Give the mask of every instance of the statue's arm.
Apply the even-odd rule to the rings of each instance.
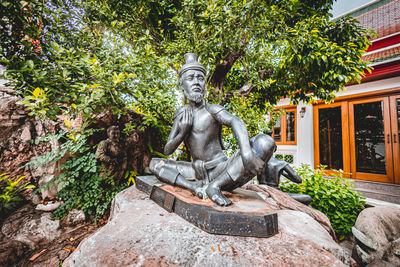
[[[192,115],[188,109],[180,109],[182,110],[178,110],[177,114],[175,117],[173,125],[166,144],[164,150],[164,155],[168,155],[172,154],[183,141],[191,126],[193,120]]]
[[[108,163],[112,160],[111,159],[107,154],[106,143],[105,141],[101,141],[96,150],[96,159],[103,163]]]
[[[238,143],[240,150],[241,156],[246,172],[250,174],[254,175],[258,173],[263,169],[265,164],[263,160],[258,157],[253,151],[250,144],[250,141],[246,127],[244,123],[240,118],[233,115],[224,109],[222,109],[216,113],[214,117],[223,125],[227,126],[231,128]]]

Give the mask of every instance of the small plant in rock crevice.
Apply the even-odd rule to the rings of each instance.
[[[0,220],[17,207],[18,203],[22,201],[20,194],[24,191],[28,189],[35,188],[35,186],[28,183],[20,184],[19,185],[20,181],[26,176],[21,176],[18,180],[14,181],[8,178],[10,174],[6,173],[2,173],[4,174],[0,174]]]
[[[365,198],[355,191],[354,185],[350,183],[348,179],[343,178],[343,170],[335,171],[332,178],[327,178],[324,172],[325,166],[321,165],[319,169],[313,169],[308,165],[304,164],[299,168],[294,168],[304,181],[300,184],[296,184],[287,180],[281,182],[280,189],[285,192],[307,194],[312,197],[312,202],[309,204],[314,208],[324,213],[329,219],[333,228],[340,239],[344,239],[350,235],[352,226],[354,225],[358,215],[365,207]]]

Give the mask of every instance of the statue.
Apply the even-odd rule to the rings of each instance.
[[[257,176],[259,184],[265,184],[274,188],[279,189],[280,176],[282,175],[287,178],[297,183],[301,183],[303,181],[300,177],[291,167],[286,161],[280,160],[272,157],[267,164],[267,165],[263,172]]]
[[[274,140],[266,134],[259,134],[250,139],[245,125],[241,119],[231,114],[220,105],[207,103],[204,99],[206,70],[197,60],[197,55],[189,53],[185,55],[186,63],[179,72],[179,85],[190,104],[182,107],[176,112],[172,128],[164,152],[167,156],[172,154],[183,141],[192,156],[192,162],[173,161],[154,157],[150,163],[150,170],[160,181],[187,189],[191,191],[201,198],[208,197],[219,206],[228,206],[233,202],[223,195],[221,191],[230,191],[243,185],[255,176],[261,173],[270,159],[276,147]],[[221,138],[221,126],[226,126],[232,129],[239,146],[240,150],[236,151],[233,156],[227,158],[223,151],[224,147]]]
[[[276,189],[279,189],[279,184],[281,175],[292,181],[296,183],[303,183],[301,178],[286,161],[280,160],[274,157],[270,157],[272,158],[268,161],[264,171],[257,175],[257,179],[259,182],[259,184],[265,184]],[[292,198],[306,205],[310,204],[312,202],[312,198],[308,195],[304,194],[288,193]]]
[[[108,139],[101,141],[97,148],[96,153],[96,158],[103,166],[101,174],[104,177],[112,177],[117,185],[119,184],[123,178],[124,172],[127,166],[127,158],[126,153],[124,149],[121,145],[119,141],[120,135],[120,131],[118,126],[111,126],[107,129]]]

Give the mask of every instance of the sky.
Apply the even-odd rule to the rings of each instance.
[[[365,4],[372,2],[374,2],[374,0],[337,0],[337,1],[333,3],[332,12],[334,18],[354,9]]]

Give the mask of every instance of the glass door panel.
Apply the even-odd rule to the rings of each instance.
[[[392,154],[390,140],[390,130],[389,107],[388,98],[376,98],[374,99],[355,101],[350,102],[350,111],[351,157],[352,172],[355,178],[385,182],[389,182],[393,179]]]
[[[295,125],[296,115],[296,111],[289,111],[287,112],[286,113],[286,142],[293,142],[295,141],[296,133]]]
[[[281,122],[282,120],[280,116],[278,120],[277,120],[273,129],[273,137],[276,143],[277,142],[281,142],[282,140],[281,131],[282,133],[281,128]]]
[[[327,165],[327,169],[337,169],[335,170],[343,169],[343,160],[342,137],[342,129],[341,106],[336,107],[318,109],[319,134],[319,163],[323,165]]]
[[[400,132],[400,95],[396,95],[398,96],[391,96],[390,99],[390,110],[391,122],[392,138],[391,140],[393,148],[394,176],[394,182],[398,184],[400,184],[400,140],[399,136]]]

